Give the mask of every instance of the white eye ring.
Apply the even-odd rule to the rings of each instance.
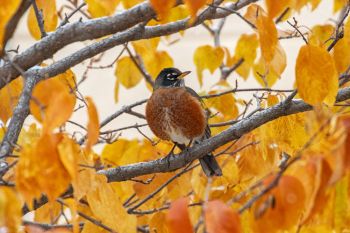
[[[168,73],[166,77],[167,77],[167,79],[171,80],[175,80],[175,77],[172,77],[176,75],[176,73]]]

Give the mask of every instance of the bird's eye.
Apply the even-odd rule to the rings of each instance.
[[[176,79],[176,75],[173,75],[176,73],[168,73],[166,77],[167,77],[167,79],[171,80],[175,80]]]

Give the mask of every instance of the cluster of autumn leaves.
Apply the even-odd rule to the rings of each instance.
[[[79,143],[62,127],[72,115],[76,104],[76,77],[71,70],[37,84],[32,95],[30,111],[38,123],[23,128],[17,143],[19,147],[6,161],[13,166],[2,179],[9,184],[14,184],[16,188],[0,187],[0,225],[8,228],[9,232],[45,232],[41,227],[28,224],[22,227],[22,207],[25,203],[32,209],[33,199],[39,199],[44,192],[50,202],[33,211],[34,222],[51,223],[62,216],[62,211],[69,212],[73,229],[61,228],[53,229],[48,232],[78,232],[80,223],[84,221],[83,232],[135,232],[137,228],[147,225],[150,232],[193,232],[194,228],[211,232],[274,232],[286,230],[305,232],[328,232],[348,229],[350,222],[349,182],[350,122],[346,107],[333,107],[338,89],[338,76],[345,72],[350,64],[350,24],[347,20],[344,31],[344,37],[338,41],[331,52],[326,51],[335,35],[336,28],[331,24],[314,26],[306,37],[308,44],[303,45],[300,49],[295,68],[296,78],[295,84],[300,98],[314,106],[315,111],[282,117],[263,125],[235,142],[223,146],[214,151],[225,175],[208,180],[198,167],[182,174],[137,208],[132,209],[180,171],[151,175],[117,183],[107,183],[106,177],[96,174],[96,168],[124,165],[161,158],[171,150],[172,144],[168,142],[160,142],[155,145],[148,140],[129,140],[121,138],[110,144],[104,145],[101,154],[96,154],[91,148],[99,139],[99,125],[98,112],[91,98],[78,96],[87,110],[88,121],[83,139]],[[235,65],[241,58],[245,61],[234,71],[246,81],[251,71],[262,87],[271,87],[281,76],[287,64],[286,55],[277,38],[288,33],[277,30],[274,20],[282,14],[286,8],[290,8],[289,15],[307,5],[316,8],[321,0],[281,1],[266,0],[266,11],[260,5],[250,4],[244,16],[254,26],[254,33],[241,35],[232,55],[229,48],[206,45],[198,47],[193,55],[200,84],[204,81],[203,73],[206,69],[213,73],[223,64],[228,67]],[[132,46],[150,76],[154,79],[162,68],[173,66],[173,60],[168,52],[158,50],[159,37],[147,40],[132,42]],[[163,24],[185,18],[189,15],[194,21],[198,11],[207,4],[206,0],[196,1],[186,0],[184,5],[173,7],[176,1],[165,1],[150,0],[159,18],[151,21],[149,25]],[[218,113],[210,119],[210,124],[235,119],[239,114],[239,105],[245,103],[230,94],[204,100],[207,106]],[[130,56],[122,56],[116,63],[116,102],[120,84],[129,89],[135,86],[144,78]],[[0,118],[2,122],[8,122],[23,87],[22,79],[18,78],[0,91]],[[38,0],[37,4],[43,11],[46,31],[53,31],[58,25],[55,0]],[[99,17],[112,14],[120,0],[101,1],[86,0],[91,17]],[[285,94],[264,93],[260,105],[264,108],[273,106],[286,98]],[[40,34],[32,8],[28,16],[28,26],[33,37],[39,39]],[[285,170],[277,165],[282,153],[288,153],[296,161]],[[231,88],[229,82],[219,82],[209,93],[214,93]],[[241,209],[270,185],[274,187],[251,204],[251,208]],[[121,0],[125,9],[143,1]],[[335,11],[339,11],[348,1],[334,0]],[[68,189],[71,184],[74,193],[63,199],[59,197]],[[18,1],[4,1],[8,13]],[[228,126],[212,128],[213,134],[219,133]],[[0,40],[5,25],[0,23]],[[86,215],[97,221],[87,220]]]

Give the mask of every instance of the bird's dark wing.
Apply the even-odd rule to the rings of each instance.
[[[203,170],[207,176],[220,176],[222,175],[222,171],[214,156],[210,153],[206,154],[206,155],[199,159],[201,165],[203,169]],[[186,90],[193,96],[199,100],[203,108],[206,112],[207,118],[209,118],[210,112],[199,95],[192,89],[186,86]],[[209,125],[207,124],[204,135],[198,140],[197,139],[194,143],[196,144],[200,144],[200,142],[211,137],[211,131]]]

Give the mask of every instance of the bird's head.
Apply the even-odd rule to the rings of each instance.
[[[159,73],[155,81],[155,85],[154,88],[156,89],[160,87],[179,87],[184,86],[184,82],[183,78],[191,72],[189,71],[181,72],[179,69],[175,68],[165,68]]]

